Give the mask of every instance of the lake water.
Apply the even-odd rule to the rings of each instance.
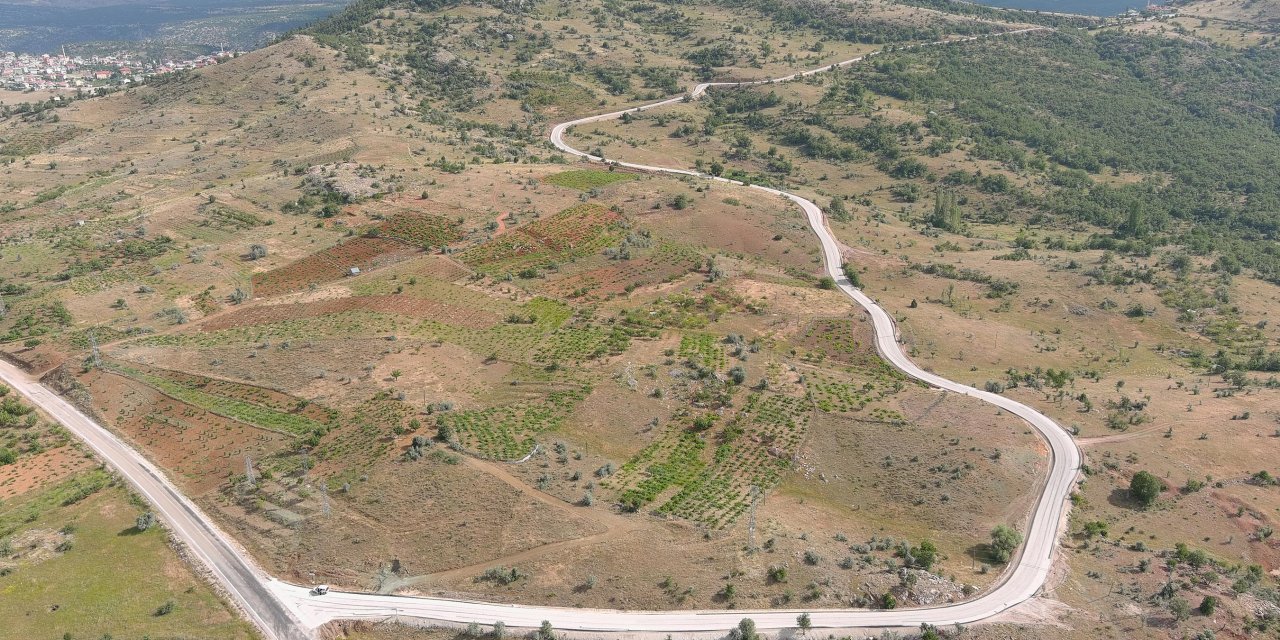
[[[1120,14],[1131,8],[1140,10],[1146,7],[1146,0],[991,0],[981,0],[979,4],[1008,8],[1068,13],[1101,16],[1110,16]]]
[[[280,34],[341,10],[348,0],[0,0],[0,50],[30,53],[54,53],[61,45],[94,42],[131,42],[160,41],[175,45],[201,45],[214,48],[225,45],[234,49],[252,49]]]

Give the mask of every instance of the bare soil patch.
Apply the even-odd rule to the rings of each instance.
[[[63,446],[46,450],[36,455],[21,458],[13,464],[0,466],[0,499],[11,499],[35,488],[51,485],[78,472],[94,465],[93,459],[69,446]]]

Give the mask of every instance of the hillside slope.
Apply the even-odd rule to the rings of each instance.
[[[916,361],[944,376],[1014,396],[1077,428],[1090,458],[1055,598],[1076,609],[1035,635],[1157,637],[1212,627],[1177,604],[1219,597],[1215,623],[1241,630],[1275,606],[1274,488],[1264,476],[1275,417],[1274,230],[1274,90],[1267,50],[1209,50],[1141,36],[1081,31],[1075,19],[929,5],[725,0],[679,3],[554,1],[365,3],[279,43],[202,71],[58,108],[13,113],[1,123],[0,292],[6,353],[49,378],[159,464],[275,575],[300,583],[562,605],[623,608],[828,607],[936,604],[978,593],[1001,573],[993,527],[1022,527],[1047,454],[1017,419],[905,381],[876,359],[865,319],[825,283],[815,243],[797,209],[738,187],[571,163],[545,141],[550,123],[679,94],[698,81],[769,78],[894,46],[1049,24],[1058,32],[891,53],[842,71],[749,90],[713,90],[703,99],[570,131],[573,145],[607,157],[693,168],[789,188],[829,207],[851,274],[895,316]],[[1170,488],[1147,509],[1129,499],[1128,480],[1149,469]]]

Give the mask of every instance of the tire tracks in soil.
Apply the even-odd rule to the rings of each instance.
[[[531,487],[521,479],[505,469],[503,464],[464,455],[463,463],[489,475],[535,501],[574,518],[586,518],[603,527],[603,531],[576,538],[541,545],[525,550],[465,566],[433,573],[388,580],[379,589],[379,593],[391,593],[411,587],[443,583],[478,574],[488,568],[531,560],[554,552],[571,550],[606,543],[645,528],[643,521],[624,517],[611,511],[576,507],[560,499]]]

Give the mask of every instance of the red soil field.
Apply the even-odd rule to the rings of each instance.
[[[253,292],[256,297],[268,297],[306,289],[312,285],[339,279],[347,275],[352,266],[363,271],[404,259],[414,254],[416,250],[397,240],[378,237],[359,237],[318,252],[279,268],[253,274]]]

